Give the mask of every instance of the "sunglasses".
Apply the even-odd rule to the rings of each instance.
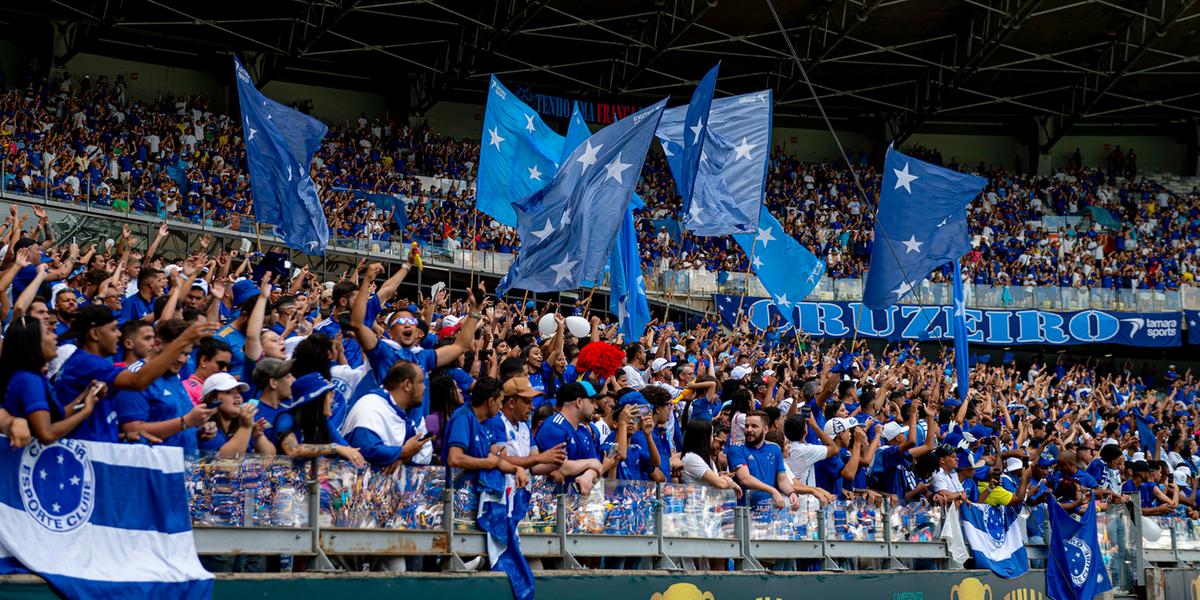
[[[230,362],[226,361],[216,361],[215,363],[221,371],[227,371],[230,367]]]
[[[393,325],[408,325],[415,326],[418,324],[418,320],[416,318],[408,317],[400,317],[393,321]]]

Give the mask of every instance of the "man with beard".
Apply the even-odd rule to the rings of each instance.
[[[71,321],[74,317],[78,308],[78,299],[76,291],[64,285],[63,287],[56,289],[51,298],[51,308],[53,309],[56,321],[55,324],[55,332],[60,338],[70,329]]]
[[[799,497],[795,493],[785,467],[781,449],[776,445],[765,440],[769,417],[763,411],[752,411],[745,417],[745,444],[730,446],[727,450],[730,469],[734,472],[736,481],[748,492],[745,497],[749,506],[754,507],[773,502],[775,507],[781,509],[790,505],[793,511],[799,508]]]
[[[551,476],[566,483],[577,482],[581,493],[586,496],[590,493],[596,479],[600,477],[603,468],[598,456],[596,444],[589,425],[595,409],[595,405],[588,388],[583,383],[571,383],[559,389],[556,400],[558,412],[541,424],[535,435],[536,446],[544,452],[564,445],[566,452],[566,459],[558,469],[552,472]]]

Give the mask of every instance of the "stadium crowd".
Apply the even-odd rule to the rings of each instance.
[[[601,479],[676,481],[732,490],[745,505],[791,508],[858,496],[871,501],[1029,505],[1031,542],[1044,540],[1045,498],[1052,497],[1068,510],[1082,511],[1093,497],[1102,505],[1131,498],[1147,514],[1198,518],[1197,379],[1192,373],[1133,371],[1132,365],[1039,358],[1028,364],[976,365],[964,402],[952,382],[953,353],[905,343],[872,349],[864,341],[790,340],[752,332],[744,320],[730,329],[710,320],[690,328],[654,322],[640,339],[626,339],[584,306],[497,302],[481,285],[455,298],[443,290],[428,297],[401,294],[413,266],[406,263],[385,279],[381,264],[364,265],[343,281],[322,281],[309,271],[241,258],[203,243],[188,256],[171,261],[125,234],[112,248],[82,247],[54,239],[43,212],[28,222],[13,206],[4,225],[0,285],[0,314],[8,315],[0,354],[0,429],[14,446],[65,439],[169,445],[235,459],[251,453],[299,458],[327,456],[384,469],[396,465],[448,465],[476,474],[499,469],[521,486],[537,474],[586,492]]]
[[[78,80],[67,74],[52,81],[31,78],[0,95],[0,128],[6,188],[68,202],[83,202],[244,230],[252,226],[252,203],[239,121],[212,109],[206,96],[162,96],[151,102],[131,101],[123,77]],[[990,184],[971,210],[970,226],[975,248],[964,261],[964,275],[976,284],[1172,290],[1195,281],[1200,230],[1200,192],[1181,197],[1148,180],[1138,178],[1136,151],[1116,149],[1108,157],[1087,157],[1106,166],[1090,169],[1077,149],[1065,170],[1049,178],[1026,174],[1017,157],[1013,167],[945,161],[937,150],[915,147],[908,151],[929,161],[986,175]],[[331,233],[340,238],[383,241],[419,241],[455,249],[514,252],[516,232],[475,211],[471,186],[478,157],[478,143],[440,137],[427,125],[404,125],[391,118],[368,119],[365,115],[331,128],[314,162],[313,177],[322,191]],[[880,178],[863,153],[852,156],[862,190],[844,161],[802,162],[779,148],[771,155],[766,204],[792,235],[827,263],[830,278],[858,278],[864,274],[873,242],[873,204]],[[648,203],[636,219],[645,267],[745,272],[747,260],[729,237],[699,238],[667,226],[681,205],[663,155],[655,153],[647,160],[639,190]],[[405,201],[381,206],[364,193],[393,195]],[[1046,216],[1090,215],[1077,224],[1046,221]],[[436,184],[424,185],[417,175],[433,177]],[[949,273],[938,272],[930,279],[943,282]]]

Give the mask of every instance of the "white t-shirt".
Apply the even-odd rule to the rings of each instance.
[[[639,371],[631,365],[626,364],[623,368],[627,379],[627,386],[636,390],[639,390],[645,387],[645,383]]]
[[[706,473],[710,471],[716,472],[716,468],[711,462],[707,463],[698,455],[694,453],[688,452],[682,456],[682,482],[686,484],[704,484],[703,478]]]
[[[932,478],[932,488],[934,492],[946,491],[952,493],[965,491],[956,472],[948,474],[944,471],[940,469],[933,473]]]
[[[516,424],[511,423],[505,415],[501,414],[501,420],[505,427],[506,433],[506,438],[503,444],[507,450],[508,455],[516,457],[528,457],[531,453],[531,435],[529,425],[523,421]]]
[[[802,484],[809,486],[815,486],[815,480],[813,467],[816,463],[826,459],[828,454],[826,446],[822,445],[801,443],[792,440],[788,445],[788,453],[784,460],[785,464]]]

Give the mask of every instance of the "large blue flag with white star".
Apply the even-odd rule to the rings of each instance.
[[[826,264],[784,230],[782,226],[764,206],[759,213],[759,222],[756,234],[741,234],[733,236],[746,254],[753,270],[783,316],[791,325],[795,325],[794,312],[796,303],[805,299],[816,287],[825,271]]]
[[[874,242],[870,263],[865,282],[863,303],[871,309],[880,310],[897,303],[929,275],[930,271],[964,255],[970,248],[967,232],[966,206],[986,186],[986,179],[940,167],[915,159],[889,148],[887,153],[874,231]]]
[[[255,217],[259,222],[275,226],[276,232],[288,246],[311,255],[324,255],[329,235],[325,213],[316,187],[310,175],[310,165],[327,131],[327,127],[320,121],[268,98],[255,87],[249,74],[235,56],[235,74],[242,116],[243,136],[249,170]]]
[[[505,87],[493,75],[490,84],[484,118],[476,193],[476,208],[505,225],[516,227],[517,219],[513,204],[522,198],[545,187],[554,176],[564,153],[564,138],[545,124],[536,112]]]
[[[771,142],[771,91],[764,91],[712,100],[689,205],[682,217],[685,227],[697,235],[712,236],[754,232],[758,224],[758,213],[764,197],[769,164],[769,153]],[[695,134],[685,126],[690,105],[666,110],[656,133],[678,185],[685,167],[682,159],[687,136]]]
[[[709,114],[719,70],[719,63],[711,69],[701,80],[691,96],[685,115],[685,129],[680,167],[675,174],[678,188],[683,200],[682,205],[684,216],[690,213],[693,185],[698,173],[710,118]],[[685,217],[685,227],[690,221]]]
[[[969,372],[968,359],[969,355],[968,340],[968,334],[965,315],[965,300],[960,261],[956,258],[953,262],[954,269],[953,294],[954,309],[952,313],[952,323],[954,340],[955,368],[957,384],[957,395],[961,403],[966,402],[969,380]]]
[[[666,104],[664,100],[598,131],[570,153],[548,186],[522,199],[514,205],[521,242],[519,254],[496,290],[501,296],[514,287],[536,292],[562,291],[577,288],[582,281],[599,279],[628,208],[656,127]]]
[[[1095,500],[1090,501],[1087,510],[1080,520],[1076,521],[1051,497],[1047,499],[1050,521],[1050,542],[1047,547],[1046,596],[1055,600],[1089,600],[1111,589],[1112,585],[1099,543]]]

